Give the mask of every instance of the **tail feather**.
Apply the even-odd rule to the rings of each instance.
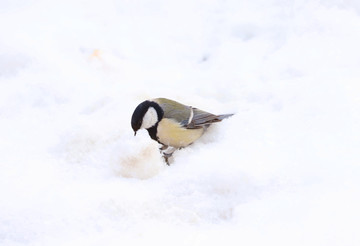
[[[218,119],[221,121],[222,120],[230,117],[234,115],[235,114],[221,114],[223,115],[218,115],[217,118]]]

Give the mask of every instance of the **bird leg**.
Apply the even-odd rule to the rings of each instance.
[[[174,147],[169,146],[165,145],[161,145],[163,146],[159,148],[161,154],[165,161],[167,165],[170,165],[169,160],[169,159],[175,151],[177,149]]]

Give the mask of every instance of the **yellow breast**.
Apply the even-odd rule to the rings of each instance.
[[[157,128],[157,135],[159,139],[159,140],[162,144],[178,148],[185,147],[192,143],[199,138],[200,138],[204,131],[204,129],[203,128],[195,129],[187,129],[180,126],[176,121],[169,119],[164,118],[160,121]]]

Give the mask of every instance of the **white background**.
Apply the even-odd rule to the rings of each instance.
[[[360,3],[355,0],[308,1],[304,0],[187,0],[177,1],[155,0],[89,1],[1,0],[0,5],[0,245],[7,245],[226,245],[360,245],[360,157]],[[213,113],[236,113],[233,117],[214,126],[196,143],[174,154],[175,162],[168,168],[160,158],[157,143],[151,140],[146,131],[141,131],[134,138],[130,123],[132,112],[141,101],[156,97],[167,97]]]

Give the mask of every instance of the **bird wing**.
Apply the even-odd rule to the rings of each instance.
[[[234,114],[231,114],[215,115],[202,110],[196,108],[192,108],[193,114],[193,116],[189,123],[188,123],[186,127],[190,129],[195,129],[200,127],[207,126],[213,123],[218,122],[233,115]]]
[[[175,119],[180,124],[184,127],[188,129],[196,129],[204,127],[216,122],[220,122],[220,121],[233,115],[231,114],[215,115],[199,109],[184,105],[175,101],[169,99],[161,98],[152,99],[159,104],[164,111],[164,118],[170,118]]]

